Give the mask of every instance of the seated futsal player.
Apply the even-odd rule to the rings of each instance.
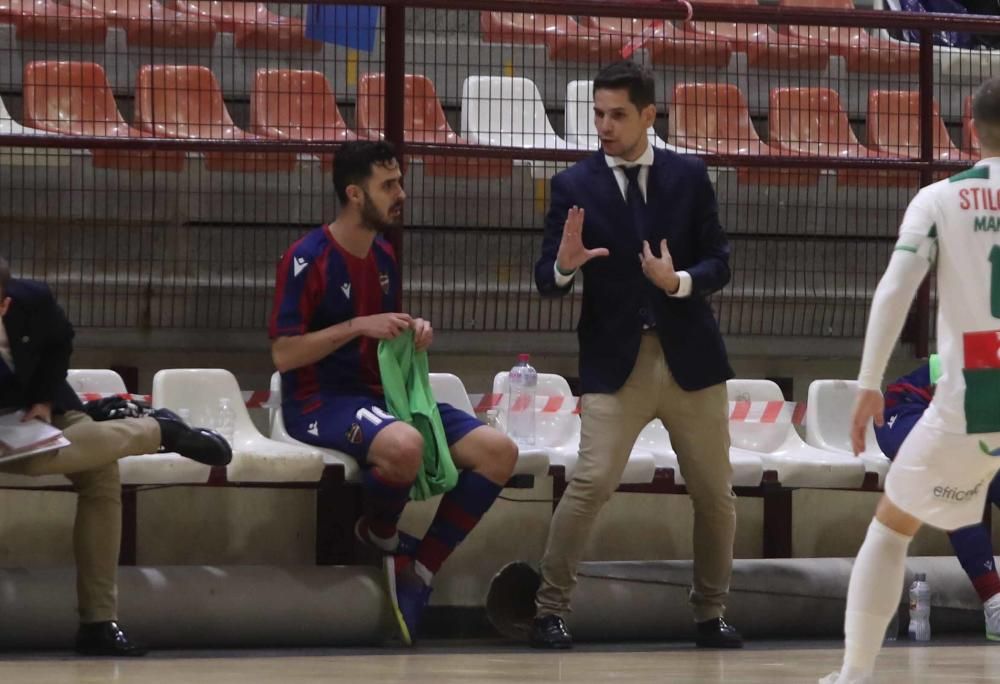
[[[400,275],[391,247],[378,234],[402,223],[405,196],[402,174],[391,145],[384,142],[359,141],[344,144],[337,152],[333,180],[341,208],[335,222],[313,229],[290,247],[279,266],[270,330],[273,360],[282,377],[283,417],[289,435],[308,444],[336,449],[356,458],[362,467],[367,509],[355,528],[360,539],[385,553],[387,584],[405,644],[415,641],[419,619],[429,597],[433,576],[493,503],[512,472],[519,451],[509,438],[448,404],[438,404],[452,459],[461,472],[456,486],[444,495],[428,533],[408,555],[400,552],[397,524],[422,464],[424,445],[419,431],[388,413],[381,385],[377,353],[379,340],[392,339],[411,328],[417,350],[427,350],[434,336],[430,323],[400,311]]]
[[[930,404],[938,378],[937,358],[888,385],[885,392],[884,424],[875,428],[876,438],[881,449],[890,459],[894,459],[901,445]],[[989,530],[982,522],[950,531],[949,537],[957,557],[983,603],[987,639],[1000,642],[1000,577],[995,566],[994,553]],[[990,482],[987,498],[988,504],[1000,506],[1000,475]]]

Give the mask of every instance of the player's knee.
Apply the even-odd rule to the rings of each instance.
[[[396,481],[411,481],[415,479],[422,465],[424,445],[423,439],[419,432],[407,425],[398,423],[379,435],[373,447],[374,453],[370,459],[373,463],[377,464],[387,477]]]
[[[490,460],[498,480],[504,480],[509,479],[513,472],[517,462],[519,453],[516,443],[508,437],[501,435],[497,440],[490,453]]]

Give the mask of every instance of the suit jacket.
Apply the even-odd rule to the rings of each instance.
[[[574,283],[561,288],[555,285],[554,266],[568,210],[575,205],[584,209],[583,244],[588,248],[607,247],[611,256],[593,259],[582,267],[583,281],[582,311],[577,325],[580,351],[579,366],[582,393],[610,393],[619,390],[634,367],[641,339],[643,307],[651,307],[656,329],[670,371],[683,389],[690,391],[706,388],[733,377],[718,324],[705,297],[723,287],[730,279],[728,242],[719,220],[714,190],[702,160],[656,149],[647,180],[645,236],[657,256],[661,240],[665,238],[676,269],[687,271],[692,279],[692,293],[687,299],[670,297],[644,277],[638,257],[641,251],[641,238],[632,224],[629,209],[603,152],[599,152],[556,175],[551,182],[551,204],[546,220],[542,250],[535,274],[538,291],[544,296],[567,295]]]
[[[33,281],[12,279],[7,283],[6,294],[13,301],[2,320],[9,340],[14,366],[15,386],[2,393],[3,403],[10,407],[26,408],[33,404],[51,402],[54,413],[63,413],[69,410],[82,410],[82,403],[66,380],[72,348],[74,333],[73,327],[45,284]]]

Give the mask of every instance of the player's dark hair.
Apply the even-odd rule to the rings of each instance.
[[[1000,78],[995,77],[987,80],[979,86],[973,97],[972,104],[972,114],[981,143],[992,150],[1000,149]]]
[[[593,93],[600,89],[623,90],[628,91],[630,101],[640,111],[646,107],[655,104],[655,83],[652,72],[647,68],[629,60],[613,63],[603,68],[594,79],[593,86]]]
[[[384,141],[352,141],[346,143],[337,150],[334,160],[333,179],[334,185],[338,198],[342,204],[347,202],[346,188],[351,185],[360,185],[372,176],[373,166],[380,165],[391,166],[393,162],[398,163],[392,143]]]
[[[0,300],[2,300],[5,295],[8,283],[11,276],[9,264],[3,257],[0,257]]]

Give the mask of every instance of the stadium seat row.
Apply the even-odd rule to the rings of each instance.
[[[4,0],[0,5],[0,23],[14,24],[18,40],[58,43],[93,44],[104,42],[109,26],[125,29],[129,46],[188,48],[206,48],[211,46],[218,32],[233,33],[236,48],[247,50],[263,49],[290,52],[318,52],[322,45],[304,37],[304,23],[300,19],[287,17],[270,12],[264,3],[249,2],[190,0],[170,0],[162,4],[154,0],[66,0],[65,4],[50,0]]]
[[[103,69],[95,63],[40,61],[24,68],[24,126],[14,121],[0,103],[0,131],[119,137],[154,137],[247,140],[262,138],[295,141],[334,142],[383,136],[385,83],[383,74],[367,74],[359,81],[355,132],[350,129],[341,115],[328,80],[319,72],[264,68],[257,72],[251,96],[249,132],[235,126],[214,75],[207,67],[152,65],[141,67],[137,80],[134,125],[129,125],[119,112]],[[911,91],[870,91],[868,100],[867,147],[856,139],[836,91],[825,88],[778,88],[771,90],[768,143],[755,132],[744,95],[732,84],[690,83],[676,85],[669,110],[669,145],[649,129],[651,143],[687,152],[747,155],[824,155],[851,158],[919,158],[919,93]],[[432,82],[422,75],[405,76],[404,131],[406,142],[463,144],[467,142],[530,149],[596,150],[598,137],[591,123],[591,81],[572,81],[566,92],[566,138],[556,135],[534,82],[518,77],[475,76],[465,80],[460,123],[468,139],[460,137],[448,123]],[[206,152],[207,169],[226,171],[288,171],[297,163],[290,153]],[[94,162],[98,168],[181,170],[184,153],[95,149]],[[970,101],[966,99],[962,150],[954,146],[936,109],[934,113],[934,152],[937,159],[970,161],[977,157],[978,143],[970,123]],[[441,158],[426,159],[431,174],[478,176],[510,175],[510,162]],[[540,177],[548,176],[559,165],[534,163]]]
[[[855,489],[883,479],[890,463],[878,450],[872,433],[868,437],[869,449],[858,460],[849,453],[847,414],[857,388],[852,381],[816,380],[809,387],[807,438],[804,442],[791,422],[730,422],[734,486],[756,487],[765,481],[789,487]],[[195,423],[212,425],[217,418],[220,398],[228,399],[235,412],[232,463],[227,467],[225,481],[236,483],[318,482],[326,467],[338,468],[346,481],[358,481],[358,463],[342,453],[297,442],[285,431],[280,410],[280,378],[276,372],[272,378],[268,437],[260,433],[250,417],[235,377],[224,369],[166,369],[153,376],[152,406],[187,411]],[[515,474],[545,476],[555,467],[569,480],[576,466],[581,420],[573,411],[538,412],[536,445],[521,451]],[[635,446],[623,476],[623,484],[651,483],[657,474],[670,469],[677,485],[685,482],[664,424],[656,419],[644,429]],[[174,454],[150,454],[121,460],[123,484],[206,484],[211,469]],[[125,393],[125,384],[116,372],[108,370],[70,370],[69,381],[78,392]],[[783,401],[778,386],[767,380],[733,380],[728,383],[730,401]],[[432,373],[431,383],[436,398],[471,413],[475,410],[461,380],[452,374]],[[539,395],[573,400],[569,385],[562,376],[541,373],[538,384]],[[67,484],[62,477],[31,478],[0,474],[0,487],[43,488]],[[495,375],[493,390],[497,395],[506,392],[506,372]],[[498,419],[501,426],[506,424],[507,408],[501,401]]]
[[[791,70],[821,70],[826,68],[832,55],[844,58],[850,72],[915,73],[918,69],[918,49],[906,43],[868,34],[864,29],[853,27],[784,26],[776,30],[765,24],[697,21],[674,24],[669,21],[586,17],[522,13],[483,11],[480,18],[481,35],[484,42],[546,44],[552,60],[581,61],[607,61],[621,54],[626,47],[649,50],[653,64],[679,64],[720,67],[726,65],[733,52],[746,52],[750,66]],[[780,0],[780,6],[854,10],[853,0]],[[695,0],[699,2],[718,2],[756,6],[758,0]]]

